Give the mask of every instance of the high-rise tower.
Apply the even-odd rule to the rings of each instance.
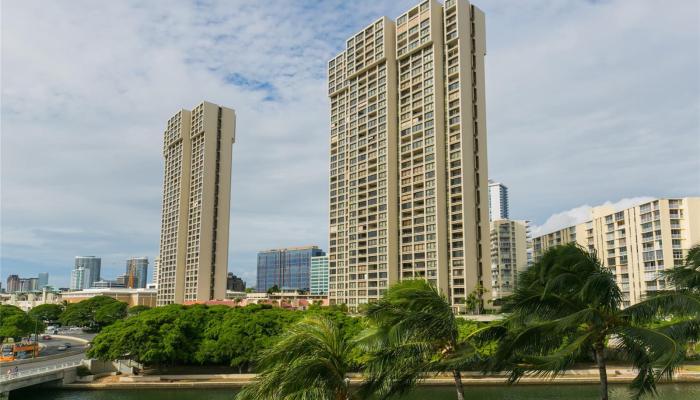
[[[495,221],[505,219],[509,219],[509,206],[508,189],[504,184],[490,180],[488,182],[489,210],[489,221]]]
[[[345,303],[351,309],[379,298],[390,285],[402,279],[426,278],[448,295],[455,308],[463,308],[466,297],[480,285],[488,297],[490,292],[488,208],[484,80],[485,33],[484,14],[465,0],[447,0],[444,6],[434,1],[424,1],[403,14],[394,22],[383,16],[347,40],[345,49],[329,62],[329,93],[331,105],[329,295],[331,303]]]
[[[158,272],[157,305],[225,298],[228,257],[229,218],[232,146],[235,139],[235,110],[204,102],[190,111],[182,109],[168,121],[164,136],[163,156],[165,160],[164,171],[161,236]]]

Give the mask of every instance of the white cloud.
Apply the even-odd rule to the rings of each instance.
[[[568,210],[551,215],[542,225],[531,225],[531,233],[533,237],[539,236],[559,230],[568,227],[590,221],[592,209],[599,206],[582,205]],[[608,201],[600,205],[600,207],[611,207],[616,212],[641,204],[648,202],[655,198],[642,195],[641,197],[627,198],[622,199],[616,202],[612,202]]]

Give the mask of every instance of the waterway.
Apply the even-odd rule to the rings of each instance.
[[[10,393],[10,400],[205,400],[233,400],[235,392],[229,389],[190,389],[124,390],[89,390],[81,391],[57,389],[33,389]],[[593,400],[598,398],[598,387],[593,385],[517,385],[513,386],[465,386],[466,398],[484,400]],[[659,386],[659,395],[656,399],[671,400],[700,400],[700,384],[665,384]],[[452,387],[421,387],[408,395],[401,397],[401,400],[451,400],[456,399]],[[611,400],[629,400],[631,394],[624,385],[613,385],[611,389]],[[654,397],[648,396],[644,399],[653,399]]]

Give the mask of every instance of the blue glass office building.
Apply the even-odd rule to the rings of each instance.
[[[310,291],[310,274],[311,258],[326,255],[323,251],[316,246],[309,246],[307,247],[299,247],[267,250],[258,253],[257,272],[257,281],[256,290],[259,292],[264,292],[276,285],[283,291],[295,291],[299,290]]]

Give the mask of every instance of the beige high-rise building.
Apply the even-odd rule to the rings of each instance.
[[[190,111],[182,109],[168,121],[164,136],[164,174],[161,234],[157,289],[157,301],[158,305],[225,298],[228,256],[229,217],[232,147],[235,137],[235,111],[205,101]]]
[[[527,246],[528,226],[526,221],[521,221],[503,219],[490,222],[491,230],[490,234],[491,252],[491,268],[492,290],[492,299],[495,301],[511,294],[517,285],[518,279],[518,274],[526,270],[528,265],[527,252]]]
[[[623,305],[628,306],[643,300],[648,294],[669,288],[668,282],[663,278],[661,272],[682,264],[687,252],[691,247],[700,243],[700,197],[686,197],[688,198],[659,199],[622,210],[617,210],[610,206],[603,206],[592,208],[591,219],[587,222],[568,227],[533,238],[534,261],[537,261],[546,250],[554,246],[574,242],[596,253],[600,260],[615,273],[616,279],[623,293]]]
[[[393,21],[385,17],[378,19],[348,39],[344,50],[329,62],[329,94],[331,105],[329,289],[330,304],[347,304],[351,310],[379,298],[389,286],[402,279],[427,279],[441,289],[459,309],[469,293],[481,284],[490,296],[488,206],[484,74],[485,30],[483,13],[465,0],[447,0],[444,6],[434,1],[423,1]]]

